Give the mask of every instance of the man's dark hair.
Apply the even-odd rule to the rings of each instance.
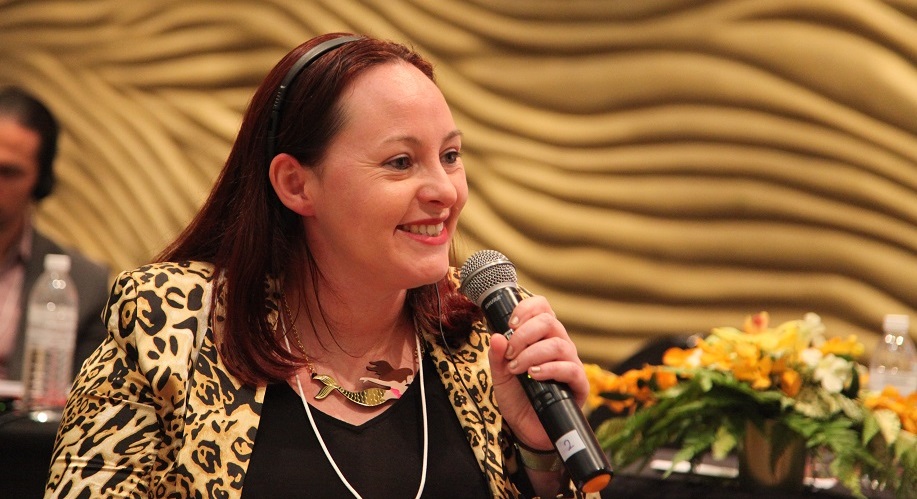
[[[51,112],[43,103],[33,96],[20,88],[13,86],[0,90],[0,116],[11,118],[24,127],[34,131],[40,135],[40,142],[38,154],[39,177],[32,195],[37,202],[50,194],[53,188],[55,178],[53,168],[53,163],[56,155],[59,132],[59,125]]]

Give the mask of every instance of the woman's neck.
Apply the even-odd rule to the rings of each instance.
[[[336,365],[352,364],[361,370],[367,361],[384,360],[394,363],[413,342],[414,328],[412,319],[405,308],[406,291],[387,295],[367,293],[362,290],[346,293],[334,292],[326,287],[318,290],[318,298],[314,290],[301,286],[287,286],[284,293],[291,309],[297,331],[308,356],[315,362]]]
[[[352,424],[359,425],[386,410],[391,404],[363,407],[355,404],[344,396],[327,396],[318,401],[316,397],[326,384],[322,379],[334,379],[332,383],[352,392],[361,392],[365,389],[379,385],[365,380],[404,373],[408,369],[415,375],[420,367],[420,362],[412,315],[405,308],[406,292],[391,296],[358,296],[351,294],[346,298],[340,294],[319,291],[319,298],[307,287],[286,285],[283,298],[290,311],[282,304],[287,333],[297,335],[290,339],[291,348],[301,348],[307,356],[306,364],[289,383],[298,391],[301,382],[307,402],[329,415]],[[402,376],[388,381],[410,382],[410,377]],[[321,380],[312,376],[325,375]]]

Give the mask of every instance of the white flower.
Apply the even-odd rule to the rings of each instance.
[[[814,373],[814,379],[821,382],[822,387],[830,393],[840,393],[843,389],[846,382],[850,375],[851,369],[848,361],[833,354],[828,354],[819,361]]]
[[[810,312],[805,315],[803,321],[805,327],[803,328],[806,333],[806,337],[805,340],[815,347],[819,347],[825,343],[825,333],[826,327],[821,321],[820,315]]]
[[[810,368],[816,368],[816,367],[822,359],[823,355],[821,351],[815,348],[807,348],[800,353],[800,358],[805,365]]]

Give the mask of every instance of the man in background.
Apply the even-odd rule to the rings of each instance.
[[[63,248],[36,230],[32,223],[32,206],[50,194],[54,183],[53,163],[56,154],[59,129],[57,121],[45,105],[21,89],[13,87],[0,90],[0,380],[20,380],[22,372],[27,303],[31,287],[42,272],[45,254],[68,254],[72,260],[70,274],[77,287],[79,306],[79,322],[73,370],[78,370],[82,363],[107,335],[101,316],[107,300],[109,288],[109,273],[107,268],[91,261],[77,251]]]

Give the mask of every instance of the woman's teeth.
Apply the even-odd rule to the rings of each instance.
[[[405,225],[400,228],[408,232],[420,235],[431,236],[435,236],[439,235],[442,231],[445,223],[441,223],[433,225]]]

